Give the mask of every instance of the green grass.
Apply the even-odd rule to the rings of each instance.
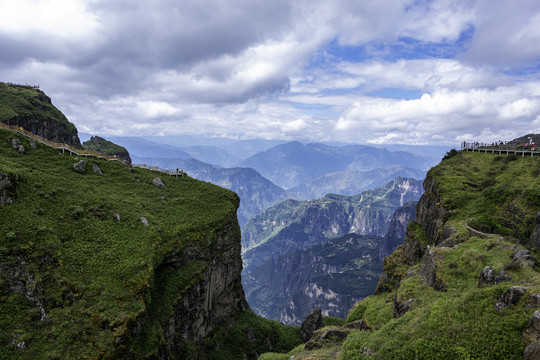
[[[36,125],[43,126],[43,124],[49,124],[49,126],[53,124],[59,125],[59,138],[70,138],[77,134],[77,129],[59,110],[50,103],[50,99],[41,90],[24,87],[14,86],[10,86],[0,83],[0,121],[12,125],[18,124],[23,122]]]
[[[39,313],[26,299],[9,291],[9,282],[3,275],[0,279],[0,349],[8,358],[13,354],[22,359],[93,358],[114,356],[115,342],[120,336],[129,339],[129,325],[145,311],[155,311],[155,320],[143,334],[155,334],[160,328],[160,322],[171,313],[172,302],[177,300],[180,290],[196,279],[204,264],[189,264],[175,273],[155,275],[155,270],[168,254],[189,244],[204,248],[209,246],[215,232],[235,220],[239,199],[233,192],[187,177],[177,179],[144,169],[131,169],[116,162],[88,159],[86,175],[73,172],[74,158],[42,145],[32,151],[27,138],[0,128],[0,170],[9,174],[16,184],[12,192],[17,197],[13,203],[0,208],[0,257],[7,268],[25,271],[42,287],[43,304],[48,316],[39,322]],[[26,154],[17,154],[7,141],[12,138],[19,138],[27,150]],[[139,346],[149,352],[159,341],[149,335]],[[154,176],[162,176],[166,185],[164,190],[150,184]],[[17,349],[11,343],[14,338],[25,339],[25,348]],[[92,163],[97,163],[103,171],[103,176],[92,172]],[[139,217],[147,217],[150,226],[144,227]],[[121,222],[114,222],[114,212],[120,214]],[[163,276],[170,279],[163,285]]]

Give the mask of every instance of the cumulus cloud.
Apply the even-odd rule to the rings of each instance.
[[[104,134],[165,134],[184,133],[245,138],[300,138],[312,141],[450,143],[475,137],[508,138],[521,132],[538,130],[540,115],[540,85],[538,81],[540,50],[540,6],[533,0],[520,0],[518,4],[501,1],[429,0],[343,0],[209,1],[181,0],[134,1],[76,0],[19,0],[6,3],[0,14],[0,80],[41,85],[57,105],[83,131]]]

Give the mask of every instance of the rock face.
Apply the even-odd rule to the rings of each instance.
[[[301,328],[301,334],[304,341],[308,341],[314,335],[315,331],[323,327],[323,323],[322,319],[321,308],[318,306],[310,312],[306,318],[302,323]]]
[[[436,272],[436,265],[434,259],[434,253],[430,250],[428,245],[428,248],[421,262],[420,267],[420,274],[425,282],[430,286],[436,290],[441,291],[446,291],[446,286],[439,277]]]
[[[441,204],[441,199],[435,182],[430,173],[428,173],[423,184],[425,192],[420,199],[417,208],[417,221],[421,224],[429,239],[433,239],[435,245],[443,241],[438,235],[444,224],[444,218],[447,211]]]
[[[399,245],[403,244],[409,222],[416,220],[416,211],[417,201],[411,201],[396,210],[390,221],[389,227],[385,237],[385,242],[381,248],[379,256],[381,260],[391,254]]]
[[[240,245],[239,232],[235,229],[237,225],[233,223],[229,223],[216,233],[212,245],[205,249],[194,247],[189,247],[167,257],[160,268],[156,269],[156,273],[180,268],[193,261],[203,261],[208,264],[195,285],[187,289],[181,294],[180,299],[174,306],[174,313],[163,327],[165,343],[161,346],[159,359],[170,360],[177,360],[184,359],[183,350],[180,346],[180,341],[185,340],[200,342],[213,331],[218,324],[248,308],[240,281],[242,265],[240,255]],[[150,319],[144,317],[138,320],[139,324],[143,324]]]

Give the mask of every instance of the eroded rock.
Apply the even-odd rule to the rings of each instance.
[[[494,307],[499,311],[500,311],[510,306],[515,305],[520,301],[521,297],[525,294],[526,290],[524,287],[512,286],[500,297]]]
[[[18,139],[12,139],[10,142],[12,146],[15,150],[21,154],[25,153],[25,149],[20,140]]]
[[[434,259],[434,254],[432,250],[428,247],[424,256],[422,259],[420,267],[420,274],[425,282],[434,289],[438,291],[446,291],[447,287],[439,277],[436,272],[436,265]]]
[[[311,339],[315,331],[323,327],[322,315],[320,306],[318,306],[311,311],[303,322],[300,329],[303,340],[306,342]]]
[[[513,262],[518,264],[522,266],[527,266],[534,267],[536,264],[536,259],[531,255],[529,250],[528,250],[522,249],[524,250],[518,250],[515,255],[513,259]]]
[[[82,160],[79,160],[78,162],[73,165],[73,170],[78,173],[80,174],[84,174],[85,172],[86,165],[86,161]]]

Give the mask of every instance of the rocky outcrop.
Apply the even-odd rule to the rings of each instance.
[[[480,275],[478,283],[478,287],[481,287],[493,284],[497,284],[501,282],[508,281],[512,280],[512,276],[506,274],[502,268],[496,275],[494,269],[490,266],[486,266],[482,271]]]
[[[420,199],[417,206],[417,220],[422,226],[424,230],[428,235],[429,243],[436,245],[441,242],[438,235],[444,224],[446,215],[448,211],[442,205],[442,200],[438,192],[437,186],[435,181],[429,172],[428,173],[423,184],[425,192]]]
[[[496,310],[500,311],[510,306],[515,305],[520,301],[521,297],[525,294],[526,290],[524,287],[516,286],[512,286],[500,297],[495,305]]]
[[[159,350],[159,360],[175,360],[184,359],[182,341],[186,340],[200,344],[220,323],[235,316],[248,307],[240,281],[242,265],[240,254],[240,240],[236,222],[230,222],[217,232],[207,248],[203,248],[192,246],[174,252],[164,260],[160,267],[156,269],[156,273],[178,269],[194,261],[207,264],[200,271],[194,284],[180,293],[172,315],[162,326],[165,342]],[[135,336],[144,323],[150,320],[144,316],[138,320],[138,325],[134,326]]]
[[[25,149],[20,140],[18,139],[13,139],[11,140],[11,144],[14,150],[15,149],[18,153],[23,154],[25,153]]]
[[[15,195],[16,193],[15,188],[15,184],[14,182],[7,173],[0,171],[0,207],[12,203],[15,199]]]
[[[308,341],[314,335],[315,331],[323,327],[322,315],[320,305],[310,312],[306,318],[302,323],[300,331],[304,341]]]
[[[533,267],[535,266],[537,262],[535,258],[531,255],[530,251],[525,249],[522,249],[517,251],[513,259],[513,263],[520,264],[518,265],[525,266]]]
[[[395,250],[399,245],[403,244],[407,233],[407,228],[408,224],[416,219],[416,209],[417,201],[411,201],[396,210],[390,221],[388,230],[385,236],[385,240],[379,254],[381,261]]]
[[[80,174],[84,174],[86,170],[86,161],[82,160],[80,160],[72,166],[73,170],[78,173]]]
[[[446,286],[442,280],[438,275],[436,271],[435,255],[433,251],[428,246],[427,250],[421,261],[419,274],[422,276],[423,281],[434,289],[438,291],[446,291]]]

